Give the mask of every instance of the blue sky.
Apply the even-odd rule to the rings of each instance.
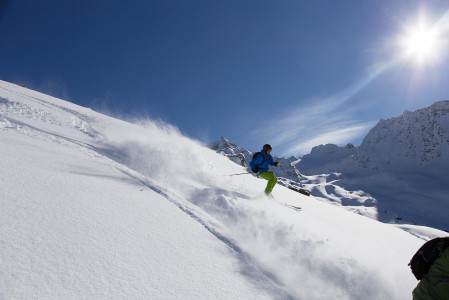
[[[176,126],[187,135],[205,142],[217,140],[222,135],[250,150],[257,150],[267,142],[274,147],[273,154],[282,156],[307,154],[313,146],[329,143],[359,145],[366,134],[380,119],[398,116],[405,110],[415,110],[449,97],[449,57],[444,50],[447,44],[443,37],[449,35],[449,1],[380,0],[301,1],[275,0],[268,1],[206,0],[116,1],[96,0],[62,1],[0,0],[0,80],[25,84],[31,88],[122,118],[145,118],[160,119]],[[432,61],[418,64],[415,58],[405,57],[398,41],[405,31],[417,24],[421,16],[431,28],[438,25],[440,38],[439,50]]]

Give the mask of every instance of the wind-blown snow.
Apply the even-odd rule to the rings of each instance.
[[[133,124],[108,117],[79,106],[11,84],[0,82],[0,299],[319,299],[409,299],[416,282],[406,264],[425,239],[447,234],[436,229],[413,226],[396,227],[363,217],[279,186],[275,186],[274,199],[266,199],[262,194],[266,182],[249,175],[229,175],[245,172],[243,168],[195,141],[182,136],[176,128],[152,120]],[[281,204],[299,205],[303,210],[299,212]]]

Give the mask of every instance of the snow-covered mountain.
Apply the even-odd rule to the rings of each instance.
[[[80,106],[12,84],[0,81],[0,299],[328,299],[410,299],[412,290],[417,283],[407,265],[411,257],[424,241],[447,233],[429,227],[386,224],[348,212],[343,209],[279,186],[275,186],[274,199],[266,199],[262,192],[266,182],[251,176],[228,176],[246,170],[197,142],[183,136],[172,126],[149,120],[131,123],[109,117]],[[301,212],[288,205],[302,206]]]
[[[339,147],[335,145],[321,145],[313,148],[311,153],[303,157],[300,166],[306,172],[334,172],[346,166],[356,173],[356,167],[378,171],[397,171],[397,169],[418,170],[436,175],[446,175],[445,169],[449,162],[449,101],[440,101],[426,108],[420,109],[414,112],[405,111],[401,116],[385,120],[380,120],[376,126],[371,129],[358,148],[350,144],[345,147]]]
[[[282,159],[284,168],[292,170],[286,174],[275,168],[271,168],[281,179],[286,178],[289,182],[310,191],[312,195],[321,200],[342,206],[351,211],[381,221],[391,223],[427,225],[449,231],[449,220],[447,212],[449,208],[449,178],[446,173],[449,168],[449,101],[439,101],[427,108],[420,109],[414,112],[405,112],[399,117],[379,121],[377,125],[371,129],[359,147],[349,144],[343,147],[332,144],[315,146],[310,153],[300,158]],[[244,150],[222,138],[220,142],[215,142],[212,148],[231,157],[244,153],[246,165],[251,158],[250,151]],[[226,149],[233,149],[232,153]]]
[[[360,151],[357,158],[360,162],[365,163],[364,167],[371,168],[377,170],[395,170],[398,168],[418,169],[430,174],[441,175],[446,175],[447,167],[449,163],[449,100],[437,102],[426,108],[420,109],[414,112],[407,111],[398,117],[380,121],[368,134],[360,147]]]
[[[436,227],[442,229],[449,230],[449,219],[448,215],[449,207],[449,177],[447,173],[449,166],[449,101],[439,101],[428,107],[412,112],[405,111],[401,116],[385,120],[380,120],[376,126],[372,128],[359,147],[328,145],[323,145],[313,148],[311,153],[304,156],[298,165],[300,170],[306,174],[340,173],[338,185],[350,189],[360,189],[370,194],[375,198],[378,209],[377,219],[389,222],[396,221],[417,223]]]

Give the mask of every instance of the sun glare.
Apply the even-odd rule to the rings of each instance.
[[[421,65],[436,62],[441,57],[443,50],[443,30],[438,26],[428,26],[422,16],[417,25],[412,26],[408,26],[399,41],[402,49],[402,56],[407,59],[418,65]]]
[[[431,30],[424,28],[420,28],[412,32],[411,31],[404,41],[404,46],[407,54],[413,56],[417,58],[424,59],[429,56],[433,56],[437,49],[437,39],[435,35]]]

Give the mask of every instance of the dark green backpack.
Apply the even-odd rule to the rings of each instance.
[[[442,238],[437,238],[427,241],[415,254],[408,265],[410,266],[412,272],[417,279],[420,280],[427,274],[432,264],[449,245],[449,237],[444,237]]]

